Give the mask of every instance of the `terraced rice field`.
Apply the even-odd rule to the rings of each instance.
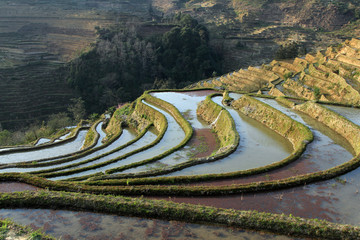
[[[1,210],[0,215],[14,218],[27,224],[37,218],[34,224],[59,237],[70,239],[99,239],[104,236],[115,239],[131,238],[135,233],[149,239],[218,238],[287,239],[284,235],[303,238],[346,239],[360,239],[360,216],[355,210],[360,202],[359,194],[360,136],[360,102],[356,101],[359,91],[355,84],[359,67],[357,61],[360,41],[355,39],[337,48],[337,55],[331,50],[291,62],[274,62],[268,66],[239,71],[235,75],[247,80],[230,85],[235,79],[224,81],[210,89],[147,92],[133,103],[125,106],[114,113],[109,124],[115,122],[121,127],[118,135],[105,142],[107,132],[100,123],[95,129],[101,135],[91,148],[79,151],[84,134],[79,133],[74,141],[63,144],[54,143],[43,149],[4,150],[0,152],[2,189],[18,190],[27,189],[33,192],[1,194],[0,203],[1,208],[19,208],[15,210]],[[109,214],[216,224],[220,227],[141,219],[77,212],[44,210],[54,208],[94,211]],[[269,94],[276,92],[284,94],[291,89],[286,85],[290,81],[296,82],[301,88],[289,97],[276,97]],[[341,71],[331,71],[329,64],[338,59],[338,67],[348,68],[353,77],[349,80],[341,76]],[[260,89],[252,89],[258,94],[241,92],[243,84],[254,81]],[[276,235],[270,235],[238,230],[239,228],[270,232]],[[84,230],[79,236],[73,233],[75,226]],[[237,92],[218,91],[219,86]],[[202,82],[198,85],[210,84],[216,80]],[[356,52],[349,55],[349,47]],[[236,227],[232,232],[225,227]],[[38,210],[30,210],[25,208],[43,208]],[[26,216],[22,221],[19,216]]]

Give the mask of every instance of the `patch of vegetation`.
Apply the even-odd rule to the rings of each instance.
[[[13,239],[15,239],[12,237],[16,236],[20,239],[39,240],[54,240],[56,239],[48,235],[46,235],[40,230],[34,230],[30,227],[24,226],[17,224],[11,220],[9,219],[3,219],[1,220],[0,221],[0,240]]]
[[[280,45],[280,46],[276,52],[275,55],[275,59],[279,60],[280,59],[291,59],[297,57],[297,56],[306,54],[306,49],[298,43],[296,42],[290,42],[283,45]]]
[[[103,120],[101,119],[100,119],[94,123],[88,131],[86,136],[85,139],[84,143],[82,147],[82,149],[85,149],[93,147],[97,142],[99,138],[99,134],[96,130],[96,128],[100,122]]]
[[[313,89],[316,100],[319,100],[321,96],[320,89],[318,87],[314,87]]]
[[[224,90],[222,103],[227,106],[230,106],[232,101],[235,100],[229,96],[229,92],[226,90],[225,92]]]
[[[288,72],[286,73],[285,73],[283,77],[284,77],[285,81],[286,80],[292,77],[293,76],[293,72]]]
[[[73,121],[70,119],[66,113],[62,112],[63,113],[54,114],[50,116],[46,123],[44,120],[41,124],[40,122],[34,123],[28,127],[17,131],[12,131],[6,130],[0,131],[0,146],[8,146],[28,144],[31,143],[40,138],[51,138],[53,139],[62,135],[68,132],[64,128],[72,125]]]
[[[103,29],[98,28],[98,41],[93,49],[70,63],[67,68],[68,73],[67,78],[69,84],[80,92],[88,112],[103,112],[107,107],[132,100],[141,95],[143,91],[153,88],[182,88],[193,82],[212,76],[212,72],[221,72],[219,64],[220,58],[215,55],[209,44],[209,31],[189,15],[179,14],[169,20],[173,27],[167,32],[161,35],[142,36],[141,25],[134,25],[130,28],[125,25],[118,25]]]
[[[235,101],[232,105],[235,109],[237,109],[246,115],[260,122],[266,126],[279,134],[291,142],[295,151],[303,147],[304,142],[307,143],[313,141],[313,135],[309,128],[302,124],[294,120],[288,116],[278,110],[273,108],[266,104],[249,96],[244,95],[239,99]],[[284,99],[279,101],[285,102]],[[267,121],[263,121],[264,118]]]
[[[296,106],[296,109],[300,111],[305,113],[311,117],[324,124],[345,138],[349,142],[353,149],[356,155],[360,154],[360,127],[337,113],[331,110],[316,103],[312,102],[308,102],[303,104]]]
[[[239,135],[236,129],[235,124],[233,119],[226,109],[217,104],[210,99],[217,94],[213,94],[208,96],[207,96],[205,100],[200,103],[197,110],[197,114],[206,121],[211,124],[220,142],[220,147],[222,148],[231,149],[235,150],[239,142]],[[225,100],[226,98],[226,92],[224,92]]]

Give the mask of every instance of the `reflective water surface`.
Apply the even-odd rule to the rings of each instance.
[[[36,229],[41,228],[47,233],[64,240],[87,239],[87,240],[122,239],[200,239],[208,240],[223,239],[242,239],[261,240],[266,239],[279,240],[294,239],[283,236],[277,236],[270,234],[247,231],[235,228],[226,228],[221,226],[192,224],[174,221],[167,221],[128,217],[85,212],[79,212],[59,210],[29,209],[0,209],[0,217],[5,218],[11,218],[17,223],[29,225]]]
[[[50,166],[31,168],[16,168],[0,169],[0,173],[3,172],[28,172],[37,171],[55,168],[58,167],[64,167],[75,163],[79,163],[88,159],[94,158],[106,153],[107,153],[123,145],[132,140],[136,137],[136,133],[134,130],[130,129],[123,129],[123,132],[120,137],[108,146],[102,149],[96,151],[90,154],[80,158],[73,160],[70,162],[59,164],[53,165],[55,166]],[[96,163],[114,158],[120,154],[122,153],[119,151],[116,152],[103,157],[97,161],[94,161],[86,165],[84,164],[80,165],[80,167],[91,165],[95,163]],[[124,148],[123,152],[127,151]]]
[[[211,163],[207,163],[205,167],[201,165],[190,167],[177,172],[166,175],[167,176],[172,176],[191,175],[211,173],[222,173],[248,169],[262,166],[279,161],[291,154],[292,150],[291,144],[285,139],[273,131],[269,129],[260,123],[239,113],[230,107],[223,106],[229,111],[235,122],[237,130],[240,136],[240,143],[236,151],[226,158]],[[221,106],[222,97],[214,97],[213,101]],[[231,97],[235,97],[232,94]]]
[[[196,91],[194,92],[160,92],[150,93],[154,96],[172,104],[179,110],[185,119],[189,121],[194,129],[194,134],[190,142],[185,146],[177,151],[162,159],[153,163],[123,171],[122,173],[127,173],[144,172],[148,170],[157,169],[167,166],[171,166],[188,161],[192,157],[205,157],[210,155],[216,148],[216,143],[215,134],[211,132],[210,125],[206,123],[201,119],[197,117],[196,111],[199,103],[205,99],[207,95],[212,93],[215,91]],[[209,149],[213,150],[207,152],[207,154],[195,156],[193,153],[197,151],[204,152]],[[206,141],[204,133],[206,136],[211,141]],[[197,145],[196,141],[203,141]]]
[[[44,210],[12,210],[2,209],[0,215],[6,217],[13,217],[15,221],[25,224],[32,224],[37,227],[41,226],[49,233],[65,239],[131,239],[159,239],[288,239],[283,237],[215,227],[144,219],[120,217],[109,215],[79,212]],[[162,199],[173,201],[207,205],[216,207],[290,214],[301,217],[325,219],[334,222],[351,224],[360,226],[360,215],[356,209],[360,202],[360,168],[335,179],[279,191],[214,197],[177,197],[167,196]],[[337,134],[321,124],[302,114],[291,110],[271,99],[263,99],[259,99],[309,127],[314,135],[314,141],[309,144],[304,154],[296,161],[283,168],[266,173],[244,178],[198,183],[191,185],[225,185],[277,179],[328,169],[350,160],[353,156],[351,148],[347,142]],[[186,175],[227,172],[246,169],[265,165],[281,160],[289,155],[292,150],[291,145],[280,136],[254,120],[240,114],[231,108],[227,108],[234,119],[238,131],[240,135],[240,144],[238,148],[233,154],[226,158],[213,163],[191,167],[169,175]],[[198,96],[194,93],[190,93],[175,95],[171,93],[153,93],[153,95],[162,99],[173,103],[189,121],[200,129],[209,129],[207,125],[197,120],[193,101],[200,101],[206,95]],[[177,140],[181,141],[184,135],[177,137],[182,131],[176,126],[165,141],[141,154],[132,157],[120,164],[126,164],[132,161],[139,161],[156,155],[165,151],[168,143]],[[186,161],[189,157],[186,153],[190,151],[192,145],[188,145],[180,151],[152,165],[141,167],[134,171],[146,170],[151,167],[161,167],[161,164],[175,164],[182,161]],[[357,124],[360,123],[360,113],[358,109],[333,106],[325,106],[342,115]],[[128,142],[134,136],[124,130],[123,137],[106,148],[82,159],[90,158],[111,150],[125,142],[124,137],[128,136]],[[23,190],[37,190],[34,187],[14,184],[9,186],[0,183],[0,191]],[[156,138],[156,134],[149,132],[144,139],[134,144],[131,149],[135,149],[150,143]],[[72,175],[68,177],[80,176],[98,172],[100,170],[92,170]],[[26,152],[17,157],[22,159],[30,157]],[[221,105],[221,97],[216,97],[212,100]],[[166,111],[158,109],[164,113],[169,121],[173,121]],[[230,94],[231,97],[237,98],[242,95]],[[16,155],[8,154],[16,161]],[[1,162],[7,156],[0,156]],[[110,167],[99,169],[104,171]],[[117,154],[125,153],[128,149]],[[115,154],[108,157],[118,156]],[[177,104],[176,99],[181,103]],[[103,161],[108,158],[98,160]]]
[[[84,142],[86,134],[87,134],[87,130],[81,130],[75,140],[67,143],[44,149],[30,151],[26,152],[12,153],[6,155],[2,155],[0,158],[0,163],[10,163],[28,161],[32,161],[41,159],[46,158],[59,156],[70,153],[78,151],[82,146]]]

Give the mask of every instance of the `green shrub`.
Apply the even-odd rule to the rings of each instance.
[[[321,96],[320,89],[318,87],[314,87],[313,89],[316,100],[319,100]]]

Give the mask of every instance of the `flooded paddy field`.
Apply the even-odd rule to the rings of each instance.
[[[81,130],[76,138],[72,141],[67,143],[44,149],[25,152],[15,153],[10,153],[5,155],[1,155],[1,159],[0,161],[2,164],[5,163],[12,163],[28,161],[33,161],[41,159],[60,156],[66,154],[75,152],[79,150],[80,150],[83,145],[87,131],[88,130]]]
[[[11,218],[15,221],[22,224],[29,225],[35,229],[42,228],[45,232],[54,236],[65,240],[86,239],[92,240],[99,239],[207,239],[211,240],[220,239],[240,239],[263,240],[267,239],[276,240],[280,240],[295,239],[284,236],[278,236],[266,233],[260,233],[234,228],[229,228],[213,225],[203,225],[172,221],[166,221],[127,217],[87,212],[79,212],[59,210],[33,209],[0,209],[0,217],[5,218]]]
[[[31,172],[39,170],[47,170],[54,172],[84,169],[78,172],[49,178],[54,181],[86,176],[103,172],[101,176],[109,177],[123,174],[139,173],[184,163],[193,158],[204,158],[212,156],[219,148],[219,139],[211,124],[204,121],[197,114],[198,105],[210,94],[216,92],[211,90],[187,92],[151,92],[152,96],[172,104],[190,124],[193,129],[193,135],[185,145],[154,162],[131,168],[112,174],[105,173],[107,170],[139,162],[162,154],[178,146],[186,136],[184,131],[175,115],[162,107],[145,101],[143,103],[164,115],[168,124],[167,130],[161,140],[151,147],[143,148],[156,140],[159,132],[152,127],[138,140],[123,149],[115,151],[119,147],[135,139],[137,135],[133,130],[125,128],[119,138],[104,148],[69,162],[35,168],[16,168],[0,169],[1,173],[22,172]],[[144,239],[296,239],[286,237],[231,228],[140,218],[124,217],[106,214],[59,210],[33,209],[1,209],[0,217],[9,217],[22,224],[29,224],[36,228],[43,228],[46,232],[62,239],[133,239],[138,236]],[[165,196],[144,196],[144,198],[166,200],[178,203],[188,203],[227,209],[244,210],[252,210],[277,214],[284,214],[298,217],[323,219],[331,222],[360,226],[360,218],[354,209],[360,202],[360,181],[358,169],[329,180],[277,190],[215,196],[196,196],[182,197],[170,194]],[[300,157],[284,166],[261,173],[247,176],[185,183],[172,182],[171,186],[202,187],[224,187],[239,184],[258,183],[289,178],[331,169],[349,161],[355,156],[355,152],[349,142],[332,129],[304,114],[284,106],[273,99],[257,98],[256,99],[283,113],[292,119],[308,127],[314,136],[314,140],[309,143]],[[291,155],[294,149],[289,140],[252,118],[222,103],[223,97],[215,96],[211,100],[223,110],[227,111],[233,120],[240,137],[239,144],[231,154],[215,161],[184,168],[169,174],[155,177],[175,177],[200,176],[206,174],[224,174],[263,167],[281,161]],[[45,158],[59,151],[58,147],[65,147],[65,144],[38,151],[1,155],[1,160],[7,163],[24,161],[24,156],[35,159]],[[37,191],[38,187],[18,182],[0,183],[0,192],[27,191]],[[360,112],[351,108],[323,105],[359,125]],[[140,151],[108,165],[89,169],[85,168],[123,156],[135,150]],[[72,142],[77,149],[81,148],[86,130]],[[100,123],[95,130],[101,135],[97,146],[106,135]],[[230,93],[230,97],[237,99],[243,95]],[[166,186],[159,183],[157,187]],[[145,186],[151,190],[152,185]],[[86,163],[87,159],[95,159]],[[62,169],[51,171],[58,167]]]

